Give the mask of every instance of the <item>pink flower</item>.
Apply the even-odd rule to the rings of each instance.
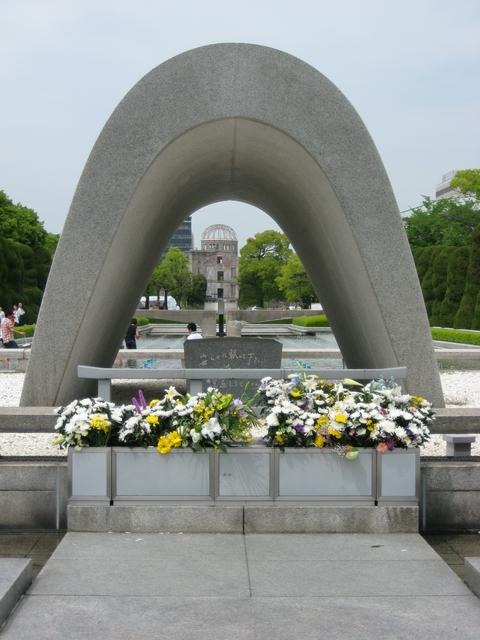
[[[376,450],[380,453],[385,453],[389,451],[389,447],[388,446],[385,442],[382,442],[377,445]]]

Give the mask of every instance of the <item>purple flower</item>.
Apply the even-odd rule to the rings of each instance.
[[[144,395],[142,390],[140,389],[138,392],[138,397],[134,397],[130,400],[132,400],[132,404],[135,408],[138,413],[142,413],[140,412],[148,407],[147,406]]]
[[[242,400],[241,400],[237,398],[235,400],[234,398],[233,404],[238,407],[242,405],[243,404]]]
[[[303,433],[303,424],[299,423],[298,423],[294,425],[293,425],[296,432],[299,433]]]
[[[389,450],[393,450],[395,448],[396,444],[394,440],[393,439],[389,439],[386,443]]]

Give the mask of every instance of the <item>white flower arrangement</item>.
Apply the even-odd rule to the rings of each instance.
[[[398,385],[375,381],[363,387],[356,385],[352,391],[341,384],[326,383],[313,376],[303,375],[292,376],[288,381],[266,378],[261,381],[259,395],[263,405],[263,414],[267,428],[266,445],[281,447],[335,447],[350,454],[358,447],[376,447],[378,451],[385,452],[398,447],[405,448],[418,447],[429,438],[429,425],[434,417],[431,404],[421,397],[405,394]]]

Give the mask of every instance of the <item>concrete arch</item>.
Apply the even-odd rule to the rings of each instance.
[[[254,205],[269,213],[288,235],[310,275],[330,319],[348,367],[408,366],[408,389],[426,395],[440,406],[443,400],[423,298],[398,209],[385,170],[369,134],[352,106],[332,83],[312,67],[280,51],[249,44],[219,44],[188,51],[158,66],[135,85],[114,111],[97,140],[80,179],[57,250],[44,297],[22,397],[22,405],[50,405],[63,403],[92,391],[76,374],[77,364],[110,366],[134,308],[164,245],[182,219],[205,204],[234,198]]]

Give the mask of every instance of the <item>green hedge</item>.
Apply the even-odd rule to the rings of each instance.
[[[312,316],[306,316],[298,317],[293,319],[293,324],[295,325],[307,327],[330,327],[329,322],[325,314],[320,315]]]
[[[148,324],[186,324],[182,322],[166,319],[150,317],[140,316],[136,316],[138,326],[144,326]]]
[[[257,324],[292,324],[293,320],[293,318],[279,318],[281,319],[268,320],[262,321]]]
[[[25,337],[33,337],[35,330],[35,324],[30,324],[32,325],[24,325],[17,328],[16,326],[14,329],[14,337],[18,338]]]
[[[436,340],[470,344],[480,346],[480,332],[476,333],[473,332],[447,328],[432,328],[432,338]]]

